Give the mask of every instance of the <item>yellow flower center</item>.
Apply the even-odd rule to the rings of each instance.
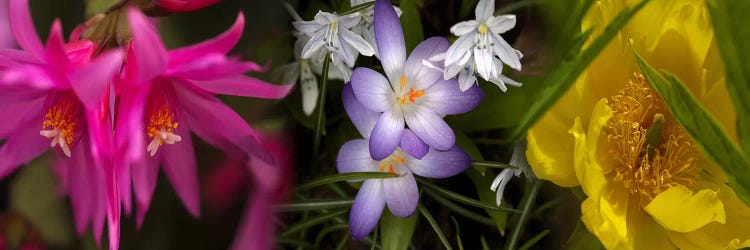
[[[674,120],[660,97],[648,84],[642,75],[636,74],[635,79],[628,82],[624,88],[611,98],[611,107],[613,111],[613,116],[605,126],[608,141],[613,146],[611,154],[616,162],[613,180],[620,183],[632,194],[640,195],[642,205],[646,204],[657,195],[672,186],[679,184],[689,187],[694,184],[698,170],[695,166],[696,158],[698,153],[695,145],[685,131]]]
[[[486,24],[484,23],[483,23],[478,27],[478,31],[480,34],[484,34],[486,33],[488,28]]]
[[[179,125],[179,123],[175,121],[175,116],[173,111],[166,107],[161,107],[161,108],[151,113],[145,130],[148,137],[152,139],[150,143],[147,147],[147,151],[153,156],[155,155],[159,147],[165,144],[172,144],[181,141],[181,136],[174,134]]]
[[[381,172],[385,172],[393,174],[398,174],[399,165],[404,163],[405,161],[403,157],[399,156],[400,154],[397,149],[397,152],[395,152],[389,157],[381,161],[380,160],[380,164],[379,168]]]
[[[400,92],[404,94],[397,98],[400,104],[407,104],[407,101],[412,104],[416,102],[416,100],[424,95],[425,91],[423,90],[417,90],[415,91],[413,87],[410,87],[408,92],[404,91],[407,85],[407,80],[405,76],[402,76],[400,80]]]
[[[69,157],[71,156],[70,148],[76,137],[76,132],[79,116],[79,112],[81,108],[80,103],[72,93],[63,93],[59,94],[54,94],[50,98],[52,104],[45,114],[40,134],[51,140],[51,147],[59,145],[65,155]]]

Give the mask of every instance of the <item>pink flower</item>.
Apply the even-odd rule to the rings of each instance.
[[[241,13],[232,28],[215,38],[192,46],[167,51],[153,26],[140,11],[132,8],[127,11],[133,37],[129,48],[122,79],[116,86],[119,102],[115,119],[116,131],[114,140],[116,148],[125,152],[116,161],[120,194],[127,213],[130,209],[129,195],[131,178],[136,199],[137,219],[139,227],[151,202],[160,164],[176,191],[178,196],[191,214],[197,217],[200,212],[197,171],[192,144],[191,132],[225,152],[232,159],[246,163],[257,162],[273,165],[274,160],[263,148],[257,135],[240,116],[213,95],[220,94],[276,99],[287,96],[292,86],[277,86],[244,75],[245,72],[263,70],[256,64],[225,56],[228,51],[237,43],[243,32],[244,18]]]
[[[219,2],[222,0],[157,0],[156,5],[160,7],[164,10],[170,12],[185,12],[192,11],[204,8]]]
[[[0,48],[12,48],[15,44],[12,33],[10,31],[8,15],[8,0],[0,0]]]
[[[7,140],[0,150],[0,178],[5,177],[18,167],[43,153],[51,146],[57,154],[56,171],[61,174],[63,187],[71,196],[78,233],[83,233],[88,225],[93,225],[98,239],[103,227],[104,206],[95,206],[105,204],[104,189],[106,152],[110,152],[108,141],[112,131],[105,128],[109,127],[108,109],[104,106],[111,80],[120,70],[123,56],[118,49],[94,56],[96,45],[87,39],[65,44],[63,40],[62,27],[57,19],[52,26],[46,46],[42,44],[34,29],[29,10],[28,0],[10,0],[9,7],[11,30],[22,50],[0,49],[0,101],[0,113],[5,119],[0,125],[0,140]]]

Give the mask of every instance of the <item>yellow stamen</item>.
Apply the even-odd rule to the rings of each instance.
[[[629,81],[624,88],[611,98],[611,107],[613,111],[613,116],[605,127],[608,141],[614,146],[611,150],[617,165],[614,172],[613,181],[621,183],[632,194],[638,194],[641,198],[641,205],[645,205],[657,195],[672,186],[679,184],[687,186],[693,185],[698,171],[695,164],[698,153],[695,145],[685,131],[676,123],[661,99],[650,87],[642,75],[635,75],[635,81]],[[649,138],[649,134],[662,137],[657,139]],[[655,133],[649,130],[663,130]],[[649,145],[653,143],[658,145]]]
[[[151,156],[155,155],[159,147],[165,144],[172,144],[181,141],[181,137],[175,134],[176,129],[179,127],[179,123],[175,121],[175,115],[168,107],[161,107],[158,111],[151,113],[145,130],[148,137],[153,139],[147,147],[147,151],[149,151]]]
[[[407,80],[405,76],[403,74],[400,79],[400,89],[404,89],[407,83]]]
[[[486,33],[488,28],[486,24],[484,23],[483,23],[479,26],[478,31],[480,34],[484,34]]]
[[[79,103],[74,98],[61,97],[46,113],[43,121],[42,130],[40,134],[52,140],[51,146],[53,147],[58,144],[59,144],[64,153],[69,157],[71,156],[70,149],[69,149],[75,139],[75,131],[78,124],[77,113],[80,108]]]
[[[410,103],[415,103],[417,98],[418,98],[424,95],[424,90],[414,91],[414,89],[412,88],[410,88],[409,92],[405,95],[401,97],[399,101],[400,101],[401,104],[406,104],[407,99]]]

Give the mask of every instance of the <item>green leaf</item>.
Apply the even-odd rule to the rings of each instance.
[[[499,207],[492,203],[489,203],[470,198],[449,190],[443,188],[424,180],[421,178],[416,178],[418,183],[427,188],[440,194],[448,198],[467,205],[490,210],[496,211],[513,212],[517,213],[521,211],[509,208]]]
[[[573,232],[567,242],[565,248],[569,250],[604,250],[605,248],[597,238],[587,230],[584,224],[579,220]]]
[[[429,223],[442,243],[443,243],[444,249],[451,250],[452,250],[452,247],[448,241],[445,235],[440,228],[440,227],[436,221],[426,208],[423,207],[425,206],[419,205],[418,208],[419,211],[425,218]]]
[[[325,228],[319,231],[316,237],[315,241],[315,245],[319,247],[320,243],[325,236],[327,234],[336,231],[349,229],[349,228],[348,224],[336,224],[338,225],[333,225]]]
[[[439,194],[433,191],[429,190],[425,190],[425,194],[452,211],[458,214],[467,218],[486,225],[490,226],[494,226],[495,222],[490,218],[472,211],[461,206],[443,197]]]
[[[424,40],[423,28],[422,26],[420,14],[418,10],[417,0],[401,0],[399,7],[402,11],[402,15],[400,16],[400,20],[403,30],[406,47],[407,51],[407,55],[421,42]]]
[[[471,167],[464,173],[472,180],[480,200],[487,203],[496,203],[496,193],[491,190],[490,186],[495,177],[492,171],[488,171],[484,168]],[[456,131],[456,144],[468,153],[473,161],[482,161],[483,157],[478,149],[465,134]],[[507,212],[485,209],[485,211],[494,222],[501,236],[505,234],[505,230],[507,223],[508,214]]]
[[[314,201],[306,201],[296,202],[289,204],[278,205],[278,209],[283,212],[294,212],[303,211],[316,210],[336,208],[349,207],[353,204],[353,200],[318,200]]]
[[[326,53],[322,70],[320,94],[317,105],[316,123],[315,128],[313,150],[313,166],[315,166],[317,162],[317,158],[319,154],[320,150],[321,138],[325,129],[325,103],[327,90],[328,76],[331,59],[329,54]]]
[[[649,84],[662,98],[669,108],[675,119],[693,139],[706,157],[713,162],[720,166],[727,176],[728,184],[734,191],[746,204],[750,204],[750,165],[740,151],[711,115],[700,104],[687,87],[675,76],[667,72],[660,73],[646,62],[634,49],[636,60]]]
[[[34,161],[28,165],[20,168],[18,176],[14,178],[11,184],[10,203],[12,208],[30,220],[35,227],[39,229],[44,242],[52,246],[61,247],[70,246],[74,236],[72,218],[65,202],[58,194],[55,178],[52,172],[48,162],[42,159]]]
[[[726,83],[737,113],[737,127],[740,143],[744,151],[745,156],[750,156],[750,43],[750,29],[747,28],[750,23],[750,1],[708,0],[707,4],[713,26],[717,44],[722,58],[724,62],[724,67],[726,75]]]
[[[341,14],[342,16],[354,13],[359,12],[368,8],[372,6],[374,6],[375,2],[374,1],[372,2],[368,2],[364,3],[354,6],[350,9]]]
[[[281,234],[283,237],[287,237],[295,233],[316,225],[324,223],[348,212],[348,210],[340,210],[342,211],[333,212],[321,215],[317,217],[310,219],[302,221],[289,227]]]
[[[456,237],[457,243],[459,250],[464,250],[464,248],[460,235],[460,227],[457,220],[456,221],[455,217],[451,217],[451,218],[453,222],[456,227]]]
[[[371,179],[388,178],[397,177],[397,175],[389,173],[379,172],[356,172],[354,173],[347,173],[335,174],[322,177],[313,180],[305,184],[298,187],[297,190],[304,190],[309,189],[330,183],[342,181],[357,180]]]
[[[526,242],[520,247],[517,249],[522,250],[527,250],[531,248],[532,247],[543,238],[551,232],[549,231],[551,230],[547,229],[536,235]]]
[[[381,243],[384,250],[403,250],[407,249],[411,241],[416,225],[418,216],[415,214],[405,218],[401,218],[394,215],[387,209],[385,209],[382,214],[380,222]]]
[[[521,236],[528,221],[532,212],[535,203],[536,197],[540,189],[542,181],[538,180],[533,180],[529,185],[529,187],[524,194],[520,205],[521,213],[514,217],[513,220],[514,224],[511,228],[511,230],[508,241],[506,243],[506,249],[510,250],[514,250],[517,246]]]
[[[632,7],[626,7],[615,16],[611,22],[607,25],[599,36],[591,42],[585,50],[578,54],[569,62],[565,62],[554,71],[544,83],[546,88],[542,90],[538,97],[535,98],[527,113],[520,119],[518,124],[512,132],[510,138],[513,140],[517,139],[524,135],[527,131],[570,87],[584,70],[619,32],[628,22],[649,0],[644,0]]]

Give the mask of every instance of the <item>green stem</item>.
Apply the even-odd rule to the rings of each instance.
[[[343,16],[354,13],[359,12],[363,10],[372,6],[374,6],[375,2],[373,1],[374,2],[369,2],[361,4],[354,6],[350,9],[342,13],[341,16]]]
[[[530,189],[524,195],[521,202],[521,213],[515,218],[518,218],[511,231],[509,239],[506,245],[506,250],[513,250],[517,249],[520,238],[526,224],[531,214],[533,206],[540,189],[542,182],[538,180],[533,180],[530,185]]]
[[[499,168],[503,169],[507,168],[514,169],[518,169],[519,167],[508,164],[496,162],[484,161],[474,161],[470,164],[473,166],[478,167],[495,168]]]
[[[458,214],[467,218],[486,225],[495,227],[495,224],[491,218],[484,216],[464,208],[457,204],[447,199],[442,197],[438,194],[431,190],[425,190],[425,193],[439,203],[450,209]]]
[[[325,113],[325,104],[327,88],[329,66],[330,64],[330,54],[326,54],[323,66],[322,73],[322,77],[320,93],[317,106],[318,107],[318,111],[316,119],[315,132],[314,138],[313,159],[313,165],[316,164],[318,159],[322,134],[324,129],[323,120]]]
[[[443,244],[445,249],[452,250],[452,248],[450,244],[440,228],[438,224],[432,215],[423,206],[419,205],[418,208],[419,212],[422,214],[432,227],[436,234]]]
[[[314,210],[327,209],[349,207],[353,204],[353,200],[320,200],[316,201],[305,201],[288,204],[279,205],[277,208],[282,212],[294,212]]]

